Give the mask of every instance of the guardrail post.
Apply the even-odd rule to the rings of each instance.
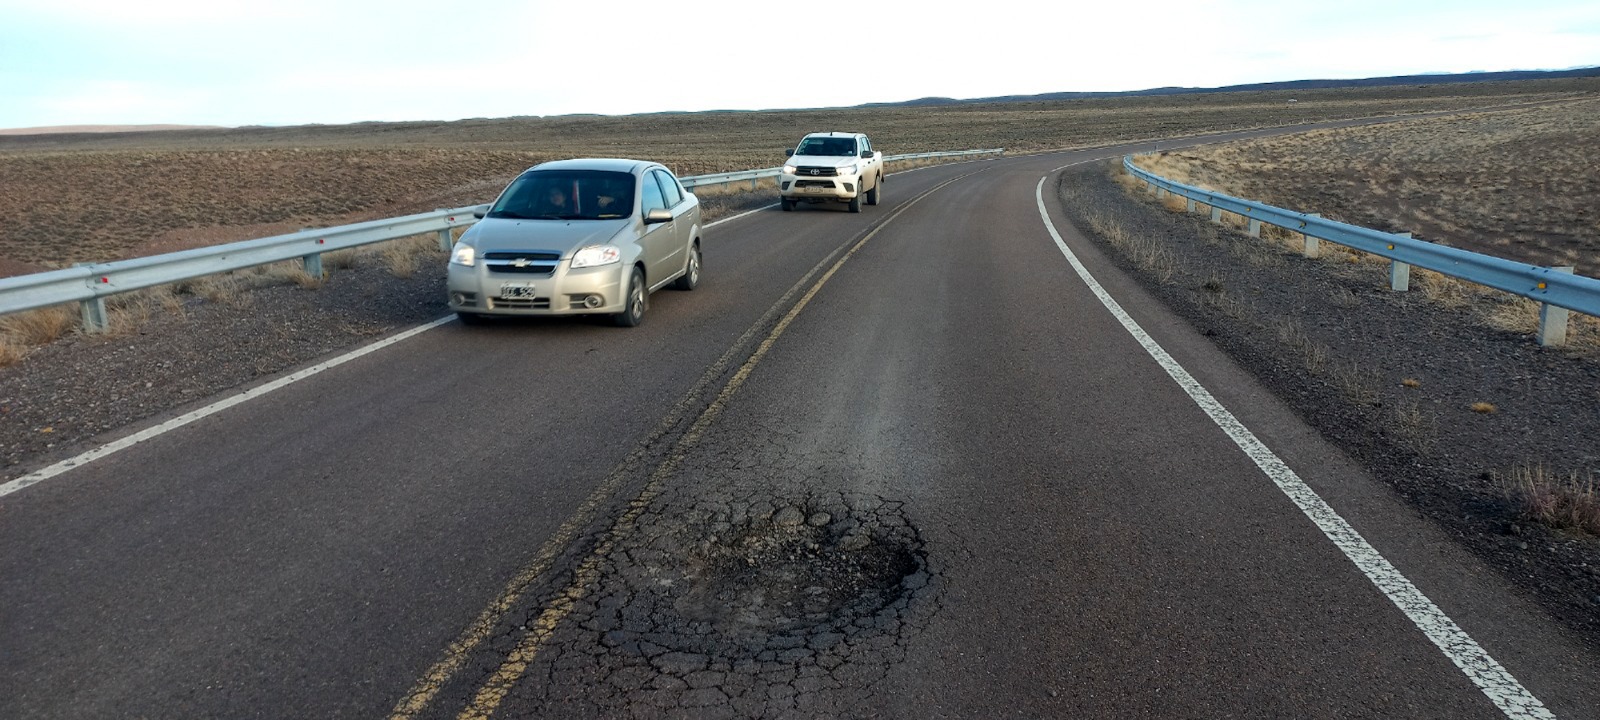
[[[1196,211],[1196,203],[1193,198],[1186,198],[1186,213],[1192,213]]]
[[[438,231],[438,237],[440,249],[445,252],[449,252],[453,246],[453,237],[451,228],[446,228]]]
[[[750,191],[757,191],[759,188],[759,178],[752,178],[750,181]]]
[[[1541,303],[1538,339],[1540,345],[1547,347],[1561,346],[1566,343],[1567,327],[1569,313],[1568,309]],[[1561,266],[1550,268],[1556,272],[1571,274],[1575,271],[1573,266]]]
[[[107,312],[103,296],[80,301],[81,326],[84,333],[89,334],[97,334],[105,332],[109,326]],[[92,263],[75,263],[73,267],[84,267]]]
[[[80,302],[83,331],[88,334],[97,334],[106,332],[108,328],[108,318],[104,298],[98,297],[92,299],[84,300]]]
[[[1302,232],[1303,242],[1304,246],[1303,251],[1303,255],[1308,258],[1318,258],[1320,255],[1320,239],[1316,237]],[[1308,217],[1321,217],[1320,214],[1312,213]]]
[[[1210,218],[1213,223],[1222,224],[1222,211],[1219,207],[1212,205],[1210,213]]]
[[[1259,238],[1261,234],[1261,228],[1262,224],[1260,220],[1255,218],[1248,218],[1248,236],[1255,238]]]
[[[318,254],[306,255],[302,259],[305,272],[312,277],[317,278],[323,278],[322,254]]]
[[[1392,260],[1390,264],[1390,282],[1392,291],[1404,292],[1409,290],[1409,276],[1410,264]],[[1404,232],[1397,235],[1407,238],[1412,238],[1412,232]]]

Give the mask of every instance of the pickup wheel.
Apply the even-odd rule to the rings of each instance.
[[[862,200],[863,193],[859,192],[849,200],[849,212],[853,213],[857,213],[861,212]]]
[[[868,205],[877,206],[880,202],[880,198],[882,179],[881,174],[877,179],[872,189],[867,192],[866,201]]]
[[[796,202],[788,198],[781,198],[780,201],[781,209],[786,212],[793,211]]]

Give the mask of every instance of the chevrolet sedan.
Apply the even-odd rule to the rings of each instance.
[[[550,162],[536,166],[517,176],[454,245],[448,267],[448,304],[464,324],[478,323],[488,316],[597,314],[610,316],[617,325],[633,328],[642,322],[651,293],[668,285],[680,290],[692,290],[699,284],[701,269],[701,213],[696,196],[685,191],[674,175],[659,163],[622,159],[585,159]]]

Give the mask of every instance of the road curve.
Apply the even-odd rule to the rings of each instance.
[[[1053,189],[1054,169],[1145,146],[961,163],[890,176],[884,204],[857,215],[825,208],[758,212],[708,230],[701,289],[656,294],[644,327],[622,331],[584,320],[441,326],[5,497],[0,536],[0,717],[218,716],[569,717],[655,716],[1116,717],[1594,717],[1600,705],[1598,659],[1304,424],[1206,340],[1144,293],[1067,223]],[[1282,492],[1105,307],[1049,234],[1053,224],[1071,254],[1145,332],[1513,678],[1536,705],[1510,711],[1471,679]]]

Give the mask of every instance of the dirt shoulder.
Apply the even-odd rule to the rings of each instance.
[[[1440,306],[1423,292],[1391,293],[1382,264],[1349,260],[1338,252],[1321,259],[1304,259],[1284,244],[1261,240],[1166,207],[1119,182],[1120,160],[1066,171],[1057,186],[1074,225],[1112,250],[1111,255],[1160,299],[1261,379],[1307,422],[1386,481],[1423,514],[1513,581],[1593,646],[1600,647],[1600,538],[1531,521],[1524,513],[1513,479],[1541,470],[1548,476],[1594,478],[1600,471],[1600,358],[1591,350],[1541,349],[1529,335],[1494,328],[1476,319],[1472,308]]]

